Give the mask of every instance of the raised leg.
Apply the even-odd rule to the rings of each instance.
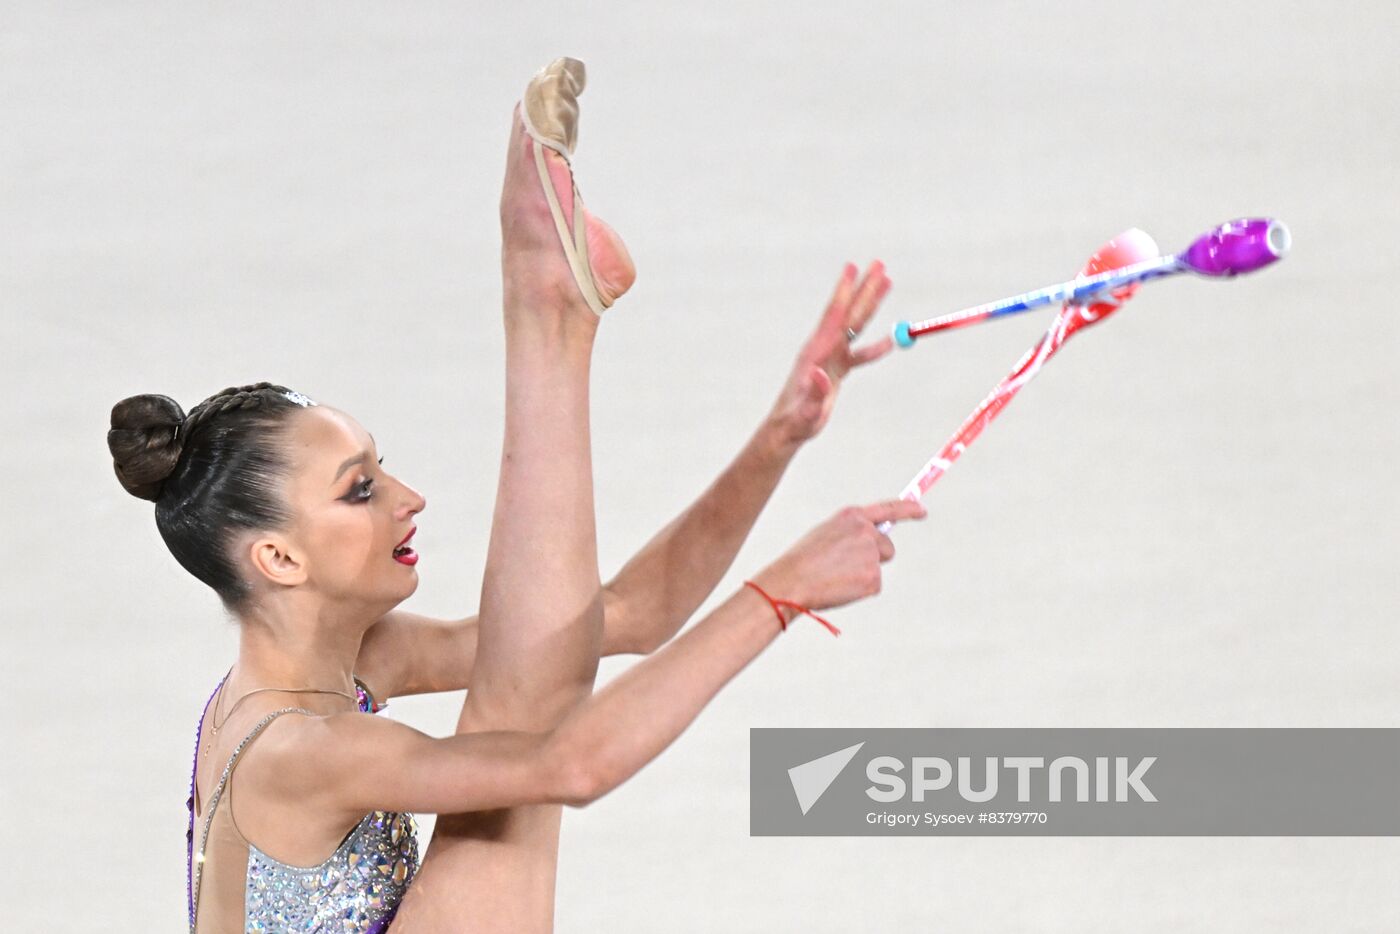
[[[576,207],[567,160],[547,147],[538,152],[516,108],[501,206],[507,387],[504,447],[481,602],[479,641],[472,686],[459,719],[458,732],[503,729],[542,731],[552,728],[577,701],[591,692],[602,642],[602,600],[596,548],[588,409],[589,367],[598,321],[567,262],[535,162],[541,156],[570,225]],[[552,929],[561,806],[548,805],[439,817],[426,857],[394,923],[394,932],[508,931],[544,932]],[[609,227],[588,216],[587,261],[603,303],[608,305],[630,285],[634,274],[625,249]]]

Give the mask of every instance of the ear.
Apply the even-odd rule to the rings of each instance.
[[[249,546],[249,555],[253,568],[274,584],[290,586],[302,583],[307,579],[306,569],[291,544],[285,537],[265,535],[254,539]]]

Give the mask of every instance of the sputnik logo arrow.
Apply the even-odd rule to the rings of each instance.
[[[788,769],[788,774],[803,815],[817,802],[863,745],[862,742]]]

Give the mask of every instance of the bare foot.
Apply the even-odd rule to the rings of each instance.
[[[525,131],[518,102],[514,111],[505,178],[500,207],[503,240],[502,261],[507,280],[522,293],[556,297],[564,304],[576,305],[593,314],[569,264],[544,192],[535,161],[533,138]],[[635,279],[635,268],[624,243],[611,227],[584,209],[587,266],[602,304],[605,309],[630,288]],[[540,147],[568,229],[573,230],[574,192],[571,167],[561,154],[546,146]]]

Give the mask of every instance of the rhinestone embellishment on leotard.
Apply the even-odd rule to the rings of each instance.
[[[417,823],[413,814],[377,811],[367,815],[330,859],[315,868],[290,867],[261,853],[256,847],[249,847],[246,902],[247,932],[351,932],[362,934],[400,902],[419,866]]]

